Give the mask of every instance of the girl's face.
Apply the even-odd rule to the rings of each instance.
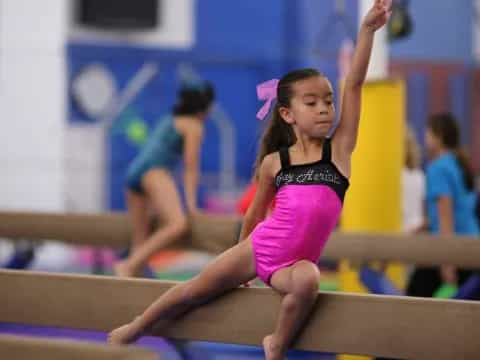
[[[427,128],[425,134],[425,143],[427,151],[430,156],[437,154],[443,147],[440,139],[434,134],[430,128]]]
[[[333,92],[330,82],[324,76],[317,76],[296,82],[292,86],[294,94],[291,100],[290,107],[280,107],[280,113],[285,121],[297,127],[299,131],[313,138],[323,138],[327,136],[334,123],[335,115]]]

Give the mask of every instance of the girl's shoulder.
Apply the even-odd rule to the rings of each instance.
[[[175,128],[178,132],[184,136],[191,135],[202,136],[204,128],[203,122],[198,119],[194,117],[180,116],[174,116],[173,119],[173,124]]]
[[[456,167],[457,163],[456,159],[454,155],[450,153],[447,153],[433,160],[427,165],[426,169],[427,173],[431,173],[435,174],[439,172],[455,170],[453,169]]]
[[[261,173],[269,175],[270,177],[274,177],[278,173],[281,168],[281,163],[279,151],[277,151],[266,155],[263,159],[260,166],[260,171]]]

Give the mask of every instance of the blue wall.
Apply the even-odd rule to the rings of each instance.
[[[474,9],[472,0],[410,0],[409,8],[414,24],[413,34],[407,39],[394,42],[391,47],[391,54],[393,59],[425,60],[429,61],[469,63],[473,62],[472,37],[472,26],[474,19]]]
[[[197,42],[191,50],[185,51],[99,44],[71,43],[68,47],[69,74],[71,79],[84,67],[94,62],[101,63],[110,70],[121,88],[125,85],[129,78],[148,60],[158,64],[161,71],[117,120],[117,125],[109,136],[110,158],[109,180],[110,204],[111,209],[124,209],[123,184],[126,167],[138,151],[138,146],[132,143],[119,128],[133,119],[142,119],[151,129],[159,118],[169,110],[174,101],[175,92],[179,85],[176,70],[179,63],[188,62],[205,78],[211,80],[215,85],[219,101],[233,120],[236,129],[237,157],[235,165],[239,183],[246,183],[251,177],[261,125],[254,117],[261,104],[256,100],[255,85],[267,79],[280,76],[288,70],[296,67],[313,66],[320,68],[335,83],[337,74],[336,63],[336,53],[342,40],[350,35],[343,24],[333,17],[334,1],[300,0],[245,0],[235,2],[220,0],[197,1],[196,36]],[[207,123],[206,135],[202,151],[202,172],[218,173],[219,161],[218,135],[212,123]],[[355,0],[347,0],[347,6],[351,29],[356,29],[357,9]],[[89,121],[70,100],[70,121]]]
[[[188,62],[204,77],[212,81],[216,87],[219,101],[233,120],[236,129],[237,157],[235,165],[239,183],[246,183],[251,175],[261,125],[255,119],[255,113],[261,105],[256,99],[255,84],[280,75],[293,68],[312,66],[317,67],[329,77],[336,89],[337,67],[337,53],[343,39],[355,36],[358,10],[357,0],[346,0],[347,18],[343,19],[334,16],[334,0],[244,0],[240,1],[202,0],[196,2],[196,42],[192,49],[184,51],[162,48],[152,49],[104,44],[71,43],[67,48],[70,78],[76,75],[81,68],[94,62],[100,62],[110,70],[122,88],[131,76],[148,60],[158,64],[160,72],[118,119],[120,126],[134,118],[142,119],[150,128],[171,108],[179,84],[176,72],[179,63]],[[394,60],[472,62],[472,45],[471,30],[473,8],[471,0],[409,1],[414,23],[414,31],[410,38],[391,44],[391,52]],[[138,146],[129,141],[123,132],[116,129],[110,135],[110,205],[114,210],[123,208],[123,180],[126,167],[138,150]],[[425,118],[429,100],[427,79],[423,76],[412,76],[407,79],[409,92],[409,117],[415,119]],[[218,172],[219,161],[218,135],[213,125],[209,122],[202,152],[202,171],[212,173]],[[466,114],[465,105],[457,95],[452,100],[451,106],[456,113]],[[88,121],[70,101],[70,121]],[[465,79],[451,78],[450,88],[455,95],[460,90]],[[416,121],[415,126],[420,132],[423,127],[422,122]]]

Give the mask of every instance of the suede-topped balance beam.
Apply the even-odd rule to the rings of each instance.
[[[97,344],[85,342],[66,340],[55,340],[44,338],[15,336],[7,335],[0,335],[0,355],[2,359],[27,360],[82,360],[86,359],[93,360],[160,360],[157,355],[149,351],[139,348],[112,346],[108,346],[105,344]]]
[[[466,269],[480,269],[480,240],[472,237],[417,235],[371,234],[353,233],[337,233],[332,234],[322,254],[322,258],[339,259],[347,259],[361,263],[376,260],[395,261],[418,265],[434,266],[447,264],[454,265]]]
[[[477,239],[462,237],[437,237],[421,235],[354,234],[336,232],[327,244],[322,256],[329,259],[348,259],[359,262],[377,260],[398,261],[420,265],[433,265],[450,264],[465,268],[480,269],[480,243]],[[62,214],[38,213],[0,212],[0,237],[15,239],[19,238],[36,239],[54,239],[77,245],[88,245],[117,248],[128,246],[130,230],[128,220],[124,213],[87,214]],[[216,253],[226,250],[237,242],[240,218],[235,216],[215,215],[197,215],[191,219],[191,230],[189,235],[176,245]]]
[[[129,220],[125,213],[77,214],[30,212],[14,212],[0,211],[0,238],[42,240],[48,239],[61,241],[76,245],[88,245],[102,247],[120,248],[128,246],[131,236]],[[236,244],[238,230],[240,222],[240,218],[236,216],[212,215],[199,215],[190,220],[191,228],[189,234],[176,245],[180,247],[186,247],[199,249],[214,253],[219,253]],[[156,225],[152,222],[152,227]]]
[[[47,240],[57,240],[76,245],[86,245],[112,247],[116,248],[128,246],[130,237],[130,226],[126,214],[122,213],[78,214],[48,213],[33,212],[0,212],[0,237],[12,239]]]
[[[478,359],[480,344],[477,333],[480,322],[480,302],[459,301],[368,295],[358,295],[320,292],[310,320],[294,345],[296,349],[390,357],[404,359]],[[4,322],[107,331],[131,320],[175,283],[148,280],[112,278],[108,277],[55,274],[1,270],[2,295],[0,301],[0,322]],[[182,340],[195,340],[254,345],[260,345],[263,337],[271,332],[276,321],[281,297],[269,288],[239,288],[216,300],[194,310],[176,321],[159,335]]]

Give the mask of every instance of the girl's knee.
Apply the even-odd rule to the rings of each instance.
[[[305,261],[300,261],[295,267],[293,275],[294,290],[293,291],[297,296],[306,297],[313,297],[317,295],[320,277],[320,273],[317,266],[311,262]]]
[[[282,306],[283,306],[285,311],[289,313],[296,311],[298,308],[302,307],[302,303],[300,298],[294,294],[287,294],[284,298],[282,302]]]
[[[183,216],[179,216],[179,217],[167,220],[161,224],[157,231],[168,231],[169,236],[177,237],[181,237],[186,235],[188,232],[190,227],[187,219]]]
[[[182,216],[184,217],[180,217],[177,219],[173,220],[171,224],[172,230],[177,236],[182,236],[186,235],[189,229],[189,223],[186,217]]]

